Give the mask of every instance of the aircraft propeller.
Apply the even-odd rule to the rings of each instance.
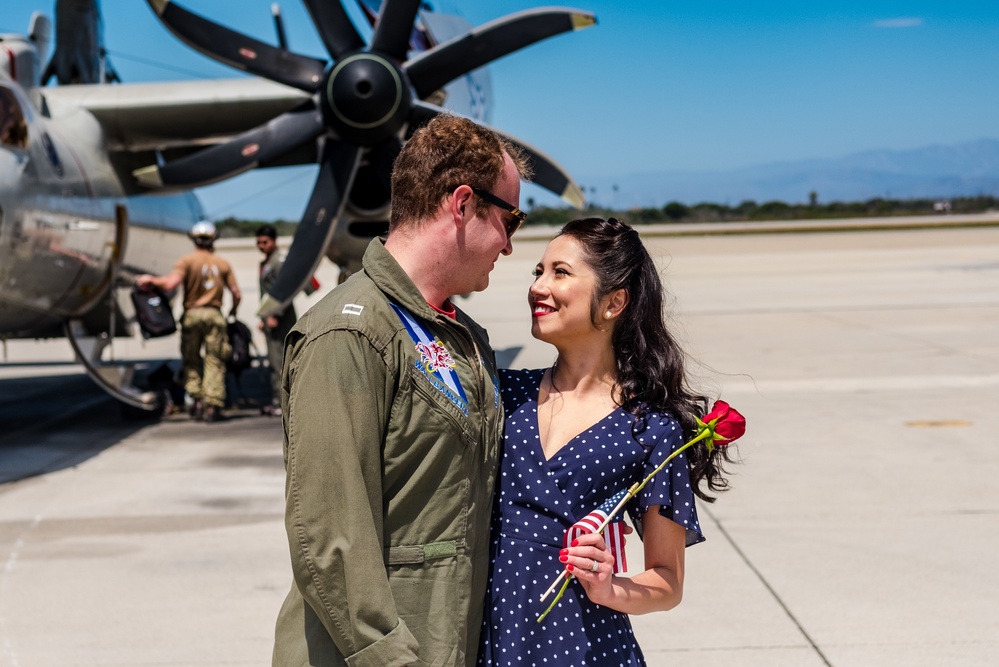
[[[425,100],[447,83],[516,50],[554,35],[596,24],[592,13],[563,8],[543,8],[516,13],[489,23],[406,59],[421,0],[383,0],[369,46],[363,41],[339,0],[303,0],[332,62],[326,62],[262,42],[212,22],[169,0],[147,0],[166,27],[188,45],[216,60],[267,79],[313,93],[313,101],[216,146],[182,158],[135,171],[136,179],[148,188],[194,187],[224,179],[278,158],[311,141],[320,139],[319,175],[280,276],[260,305],[261,316],[280,310],[309,280],[333,236],[335,222],[342,214],[363,157],[376,171],[387,190],[389,172],[406,135],[445,109]],[[534,168],[536,184],[581,207],[583,194],[556,163],[538,150],[511,137],[506,138],[523,149]]]

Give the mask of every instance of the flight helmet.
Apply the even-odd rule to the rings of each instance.
[[[192,226],[189,235],[199,247],[211,246],[218,235],[216,228],[210,221],[205,220],[198,222]]]

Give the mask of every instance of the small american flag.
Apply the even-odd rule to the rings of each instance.
[[[581,535],[592,533],[603,523],[614,509],[629,492],[625,489],[616,494],[606,501],[599,507],[571,526],[564,535],[564,547],[568,547],[572,541]],[[604,533],[604,539],[614,560],[613,574],[626,573],[627,567],[625,548],[624,521],[621,513],[606,526]]]

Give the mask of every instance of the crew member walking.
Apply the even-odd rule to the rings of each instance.
[[[195,224],[189,234],[196,247],[194,251],[180,258],[170,273],[164,276],[140,275],[134,280],[140,288],[157,287],[170,293],[183,283],[184,291],[184,313],[181,320],[181,351],[185,390],[193,401],[189,411],[192,416],[210,422],[221,420],[226,400],[225,383],[226,360],[231,351],[226,332],[226,321],[222,313],[224,290],[228,289],[232,296],[231,317],[235,317],[241,296],[232,268],[228,262],[215,254],[213,245],[218,233],[211,222],[203,221]]]

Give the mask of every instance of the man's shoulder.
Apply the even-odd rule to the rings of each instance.
[[[269,270],[274,271],[279,270],[282,266],[286,258],[286,257],[280,250],[275,250],[272,254],[268,256],[261,262],[261,266]]]
[[[488,343],[489,339],[487,330],[479,324],[466,313],[456,306],[456,320],[469,329],[470,332],[480,340]]]
[[[391,334],[402,326],[393,315],[385,294],[363,273],[358,273],[334,289],[308,310],[298,321],[293,330],[306,339],[313,339],[334,331],[354,331],[370,336],[380,337],[379,334]]]
[[[218,265],[221,270],[228,271],[232,271],[232,267],[230,262],[221,256],[216,253],[211,253],[212,261]]]
[[[196,249],[180,257],[175,263],[172,272],[181,275],[188,279],[193,275],[197,275],[201,273],[203,267],[206,263],[206,253]]]
[[[181,256],[175,263],[175,267],[185,267],[193,263],[197,259],[198,255],[197,251],[191,251]]]

